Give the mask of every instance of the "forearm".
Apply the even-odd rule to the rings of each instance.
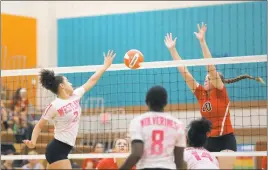
[[[95,86],[98,81],[104,73],[105,72],[107,68],[104,66],[102,67],[93,74],[89,79],[83,86],[85,90],[86,91],[90,90],[93,86]]]
[[[182,59],[179,54],[177,50],[175,49],[177,48],[171,48],[173,49],[169,49],[171,55],[174,61],[175,60],[182,60]],[[182,74],[186,74],[184,73],[189,72],[186,66],[179,66],[178,69]]]
[[[140,158],[140,157],[135,156],[131,154],[126,160],[124,163],[119,169],[120,170],[132,169],[133,166],[137,164]]]
[[[197,83],[190,72],[189,71],[186,66],[180,66],[178,67],[178,71],[179,71],[186,82],[189,88],[194,92],[196,88],[197,84]],[[181,58],[179,54],[176,49],[177,48],[172,48],[174,49],[170,49],[170,51],[171,55],[174,60],[181,60]]]
[[[38,123],[34,128],[32,134],[31,140],[33,144],[36,144],[38,137],[42,129],[38,126],[40,125]]]
[[[207,44],[205,40],[201,41],[200,40],[200,44],[202,51],[204,59],[205,58],[212,58],[212,56],[209,49]],[[216,75],[216,67],[213,65],[209,65],[208,64],[207,69],[210,75],[211,74]]]
[[[106,70],[106,69],[104,66],[102,67],[98,70],[91,76],[89,80],[94,81],[98,81],[102,75],[103,75]]]

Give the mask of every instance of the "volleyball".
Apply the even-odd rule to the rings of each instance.
[[[132,69],[136,69],[140,67],[140,63],[144,62],[144,58],[142,53],[138,50],[134,49],[129,50],[125,55],[124,58],[124,62],[127,67]]]

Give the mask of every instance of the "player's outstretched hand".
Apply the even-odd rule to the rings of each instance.
[[[31,148],[35,148],[35,144],[30,140],[23,140],[24,143],[27,147],[33,149]]]
[[[166,37],[165,35],[165,41],[164,39],[165,44],[168,49],[173,49],[175,47],[177,38],[176,36],[173,41],[172,37],[172,33],[167,34],[169,33],[167,33]]]
[[[201,29],[200,26],[201,25],[197,24],[198,32],[194,32],[194,33],[199,41],[204,41],[205,39],[205,34],[207,30],[207,25],[202,22]]]
[[[104,57],[104,66],[107,70],[111,65],[112,64],[114,57],[115,59],[116,53],[114,53],[114,52],[109,50],[107,54],[103,53]]]

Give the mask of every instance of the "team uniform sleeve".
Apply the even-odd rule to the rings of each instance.
[[[133,119],[130,124],[129,128],[129,132],[131,140],[131,141],[135,140],[139,140],[143,141],[144,140],[142,136],[141,126],[140,122],[136,119]]]
[[[73,94],[79,96],[79,98],[83,98],[82,97],[85,93],[85,91],[84,86],[83,88],[82,86],[74,90]]]
[[[46,109],[45,110],[45,111],[42,116],[42,118],[49,121],[53,119],[57,114],[57,110],[54,108],[52,104],[51,104],[49,105],[48,105]]]
[[[202,85],[198,84],[196,89],[195,90],[194,95],[196,96],[197,100],[201,100],[201,98],[205,90],[204,89]]]
[[[185,128],[183,124],[181,124],[181,126],[179,127],[182,127],[178,130],[178,134],[176,142],[176,147],[186,147],[186,139]]]

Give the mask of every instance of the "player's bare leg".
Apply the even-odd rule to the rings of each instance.
[[[53,163],[51,164],[47,164],[50,165],[46,168],[49,169],[72,169],[72,167],[70,161],[71,160],[66,159],[65,160],[61,160]]]
[[[220,169],[233,169],[236,158],[237,157],[226,157],[220,156],[222,157],[218,157],[218,158]],[[235,151],[229,150],[223,150],[220,152],[233,152]]]

